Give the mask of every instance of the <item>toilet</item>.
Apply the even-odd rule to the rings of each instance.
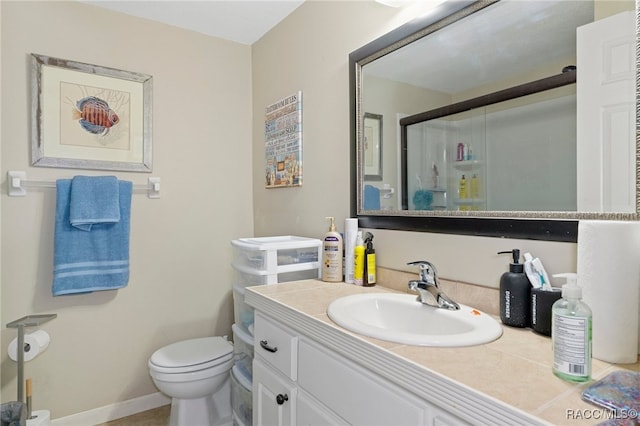
[[[180,341],[158,349],[150,358],[148,362],[150,374],[157,388],[164,394],[172,398],[169,426],[224,426],[232,424],[230,377],[230,371],[233,365],[233,345],[222,337],[206,337]]]

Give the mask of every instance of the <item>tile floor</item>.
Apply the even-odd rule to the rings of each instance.
[[[98,426],[168,426],[170,410],[170,404],[157,408],[119,419],[96,425]]]

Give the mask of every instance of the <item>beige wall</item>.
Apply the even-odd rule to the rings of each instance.
[[[156,392],[145,367],[149,355],[161,345],[187,337],[228,333],[232,319],[229,240],[254,233],[258,236],[284,234],[321,237],[327,229],[326,216],[335,215],[340,226],[349,214],[349,130],[348,53],[411,18],[407,13],[368,1],[308,1],[251,48],[71,2],[1,2],[2,80],[1,171],[26,170],[30,178],[51,180],[71,176],[79,171],[29,167],[29,120],[27,55],[32,52],[154,75],[154,176],[162,177],[162,199],[149,201],[144,195],[134,195],[131,250],[132,272],[129,286],[119,291],[53,298],[50,292],[52,255],[54,194],[51,189],[31,190],[26,199],[8,198],[4,187],[0,198],[2,328],[7,322],[32,313],[58,312],[58,318],[43,327],[52,335],[51,345],[43,355],[27,364],[27,375],[34,379],[35,409],[48,408],[56,418]],[[494,252],[518,247],[542,257],[551,273],[575,269],[575,245],[395,231],[374,230],[380,266],[407,270],[404,262],[429,258],[438,264],[443,276],[496,287],[501,273],[507,269],[508,257],[497,257]],[[263,127],[265,105],[299,90],[303,91],[304,183],[300,188],[264,190]],[[1,329],[2,402],[15,399],[15,364],[6,357],[6,348],[16,331]],[[122,177],[144,184],[147,174],[117,173]]]
[[[229,333],[233,319],[230,271],[231,239],[253,234],[251,186],[251,47],[115,13],[77,2],[2,2],[2,139],[1,143],[2,189],[1,361],[3,402],[16,399],[16,364],[7,357],[7,346],[17,333],[5,328],[6,323],[29,314],[56,312],[59,317],[42,327],[51,334],[51,345],[40,357],[26,364],[26,376],[33,379],[35,409],[50,409],[53,419],[156,392],[148,373],[146,362],[155,349],[179,339]],[[132,203],[131,234],[131,276],[127,289],[74,296],[51,297],[54,197],[54,189],[32,189],[26,198],[7,198],[4,179],[8,170],[25,170],[30,179],[46,180],[98,172],[30,167],[28,54],[32,52],[153,75],[153,141],[154,169],[152,174],[117,172],[118,176],[143,185],[149,175],[162,178],[161,200],[151,200],[142,194],[135,194]]]
[[[282,23],[253,45],[254,171],[254,218],[256,235],[291,233],[305,236],[321,238],[328,228],[325,216],[335,216],[341,231],[350,212],[349,187],[349,133],[348,54],[383,34],[406,18],[400,11],[371,2],[337,2],[307,1]],[[373,230],[379,266],[411,271],[406,262],[428,258],[436,263],[443,277],[497,287],[500,275],[508,269],[509,256],[496,256],[497,251],[518,248],[541,257],[551,274],[576,270],[576,244],[513,240],[380,230]],[[297,90],[303,91],[304,149],[304,186],[296,189],[265,190],[262,179],[263,163],[262,118],[267,103]]]

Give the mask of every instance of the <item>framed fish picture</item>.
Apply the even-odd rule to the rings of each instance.
[[[152,77],[148,75],[35,54],[31,54],[32,80],[31,154],[33,166],[101,170],[152,172]]]

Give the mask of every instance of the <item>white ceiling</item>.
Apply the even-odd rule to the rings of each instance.
[[[577,27],[593,21],[593,3],[577,0],[520,1],[516,0],[496,3],[470,16],[408,46],[365,65],[364,72],[379,77],[453,94],[520,75],[546,64],[554,64],[575,55]],[[575,63],[564,63],[555,70],[560,73],[563,65],[575,65]]]
[[[80,1],[126,14],[159,22],[244,44],[251,45],[302,4],[304,0],[129,0],[125,1],[117,0],[80,0]]]

